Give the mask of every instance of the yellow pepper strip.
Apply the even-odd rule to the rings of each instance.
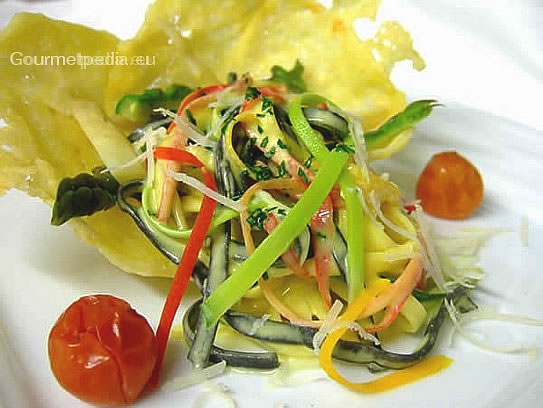
[[[442,355],[432,356],[412,366],[392,373],[371,381],[360,383],[353,383],[342,376],[336,369],[333,362],[332,353],[337,343],[343,335],[348,329],[344,327],[330,333],[321,345],[319,356],[319,362],[321,366],[330,378],[352,390],[367,393],[376,393],[390,390],[436,373],[446,368],[452,363],[452,359]],[[348,307],[344,313],[339,319],[345,321],[352,321],[356,319],[362,310],[368,306],[373,299],[390,285],[388,281],[381,279],[370,284]]]

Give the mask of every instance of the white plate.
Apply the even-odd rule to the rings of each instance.
[[[541,52],[535,39],[537,23],[543,14],[530,0],[513,3],[478,2],[476,7],[467,2],[427,1],[384,0],[381,15],[399,18],[412,33],[417,46],[429,64],[424,73],[412,73],[400,65],[394,77],[412,98],[423,96],[436,97],[446,104],[417,128],[416,136],[407,149],[390,162],[380,163],[411,197],[416,177],[432,153],[446,149],[457,149],[479,166],[485,180],[486,194],[483,206],[471,220],[453,225],[501,228],[511,231],[496,236],[483,251],[481,263],[488,275],[477,295],[479,302],[501,311],[543,319],[543,278],[540,272],[543,259],[543,189],[539,179],[543,174],[543,121],[536,98],[543,95]],[[168,281],[149,280],[124,274],[109,264],[96,251],[77,240],[69,229],[49,227],[50,209],[40,202],[17,192],[11,192],[0,198],[0,402],[4,407],[69,407],[86,406],[59,388],[49,369],[46,351],[47,332],[62,310],[77,297],[91,293],[111,293],[126,299],[156,326]],[[438,350],[454,359],[455,363],[443,373],[389,393],[369,396],[355,394],[326,379],[297,387],[278,388],[270,386],[269,377],[232,373],[214,381],[228,386],[238,407],[298,407],[365,406],[535,407],[543,386],[543,360],[537,356],[543,344],[543,328],[508,325],[484,326],[493,333],[500,327],[499,335],[491,339],[535,346],[532,353],[505,355],[483,351],[458,338],[450,345],[445,335],[440,336]],[[28,2],[2,1],[0,24],[5,25],[15,11],[28,10],[45,12],[52,16],[108,29],[125,38],[133,34],[142,21],[147,0],[114,5],[119,11],[104,13],[99,2],[67,1]],[[137,405],[143,407],[191,406],[206,387],[198,386],[175,393],[157,393],[144,397]],[[181,345],[169,346],[164,376],[176,375],[189,369],[182,356],[186,351]],[[449,229],[453,223],[438,222],[437,228]],[[209,406],[224,406],[224,401],[214,400]],[[527,245],[522,234],[527,226]],[[453,15],[455,23],[446,22]]]

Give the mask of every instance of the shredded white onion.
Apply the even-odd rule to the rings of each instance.
[[[219,193],[208,187],[203,183],[199,180],[184,173],[169,171],[167,171],[167,175],[196,189],[203,193],[204,195],[208,196],[227,207],[231,208],[236,211],[241,212],[245,210],[245,206],[240,203],[225,196]]]
[[[355,147],[355,152],[354,156],[355,162],[363,171],[364,180],[369,183],[369,172],[367,164],[368,162],[368,155],[365,141],[364,137],[364,133],[361,122],[352,116],[351,119],[351,130]]]
[[[113,172],[117,170],[131,167],[146,160],[147,160],[147,180],[149,181],[153,179],[154,175],[154,157],[153,152],[155,147],[158,143],[158,140],[163,139],[166,135],[166,131],[163,127],[155,128],[151,126],[142,127],[143,134],[141,138],[132,145],[137,152],[142,146],[146,146],[145,152],[139,154],[127,162],[115,167],[103,170],[103,172],[109,171]]]
[[[112,172],[119,171],[117,170],[128,168],[133,166],[144,161],[146,158],[146,154],[145,152],[136,156],[132,159],[120,165],[103,169],[101,173]]]
[[[361,204],[363,211],[368,217],[370,221],[380,229],[382,230],[384,229],[384,225],[380,222],[377,219],[374,214],[370,211],[364,196],[361,190],[359,188],[358,191],[359,200]]]
[[[380,207],[380,203],[373,189],[369,194],[369,199],[379,219],[385,226],[411,241],[418,242],[418,238],[417,238],[416,234],[410,232],[398,226],[391,221],[385,216]]]
[[[235,91],[234,87],[228,87],[218,92],[217,96],[215,101],[211,102],[207,105],[210,108],[220,108],[229,107],[233,105],[241,105],[244,101],[245,98],[244,95],[240,96],[233,92]]]
[[[174,121],[177,129],[179,129],[185,135],[192,140],[198,144],[202,146],[209,147],[214,147],[217,143],[206,136],[208,135],[203,135],[196,127],[189,122],[182,116],[163,108],[159,108],[154,111],[161,113],[165,116],[171,117]]]
[[[451,333],[449,339],[450,344],[456,331],[465,339],[476,346],[486,350],[501,353],[511,353],[529,350],[532,348],[522,344],[514,344],[507,346],[497,346],[475,336],[464,328],[465,324],[478,320],[489,319],[493,319],[513,322],[523,324],[535,325],[539,326],[543,325],[543,321],[534,319],[497,313],[481,312],[478,314],[475,312],[468,312],[465,316],[459,315],[453,303],[447,300],[444,302],[454,327],[454,329]]]
[[[318,357],[320,350],[320,348],[325,339],[341,311],[343,306],[339,300],[336,300],[325,317],[321,326],[318,330],[313,337],[312,342],[314,352]]]
[[[145,143],[146,149],[144,154],[146,155],[147,171],[147,184],[151,185],[154,179],[155,175],[155,165],[154,150],[158,143],[159,138],[162,138],[166,136],[166,131],[164,128],[160,128],[160,130],[149,132],[144,134],[143,139]]]
[[[333,332],[341,329],[346,328],[357,333],[361,339],[371,341],[374,345],[379,345],[380,343],[379,339],[375,336],[369,333],[357,323],[353,321],[344,321],[336,320],[333,325],[328,334],[333,333]]]
[[[223,125],[228,119],[233,112],[241,106],[242,102],[243,101],[236,101],[233,105],[229,107],[226,111],[220,118],[208,131],[204,137],[209,138],[217,132]]]
[[[263,327],[267,320],[269,320],[270,316],[269,314],[265,314],[260,318],[255,321],[252,326],[248,333],[248,335],[254,335],[259,329]]]
[[[188,375],[175,378],[165,383],[161,388],[165,391],[176,391],[194,385],[200,384],[212,378],[214,378],[224,373],[226,369],[226,364],[225,360],[220,362],[212,365],[200,370],[195,369]]]
[[[453,256],[460,256],[464,257],[471,256],[476,256],[481,248],[494,236],[499,233],[511,232],[505,229],[491,228],[479,228],[475,229],[463,229],[462,232],[454,236],[444,236],[436,235],[434,238],[437,250],[441,253]]]
[[[352,331],[357,332],[360,338],[366,340],[370,341],[377,345],[380,344],[378,338],[364,330],[359,324],[353,321],[346,321],[338,320],[338,318],[343,306],[339,300],[336,300],[330,309],[317,333],[313,337],[312,343],[314,352],[318,357],[321,345],[329,334],[341,329],[346,328]]]
[[[359,118],[348,112],[333,106],[329,106],[329,110],[334,113],[338,114],[347,120],[349,130],[353,140],[355,149],[354,158],[355,162],[362,171],[365,183],[369,183],[368,155],[364,135],[362,124]]]
[[[466,313],[461,315],[459,320],[461,324],[468,324],[474,321],[489,319],[520,324],[522,325],[539,326],[543,326],[543,320],[538,319],[525,316],[496,312],[497,311],[477,309]]]
[[[485,273],[483,269],[477,266],[479,259],[479,251],[487,242],[487,241],[498,233],[507,232],[507,230],[494,228],[479,228],[475,229],[465,229],[460,233],[454,236],[434,236],[433,241],[437,250],[441,256],[441,264],[444,276],[448,281],[447,286],[452,287],[459,285],[471,288],[475,286],[472,282],[480,280],[485,277]]]
[[[440,261],[435,247],[433,238],[431,235],[430,228],[424,216],[421,206],[416,203],[415,209],[411,214],[412,218],[417,222],[419,229],[419,233],[420,237],[419,241],[423,250],[424,261],[427,272],[432,278],[436,285],[441,291],[445,291],[447,292],[451,290],[448,286],[442,270]]]
[[[154,179],[155,171],[155,166],[154,149],[158,144],[159,140],[166,138],[167,134],[166,129],[162,128],[155,129],[144,129],[144,133],[141,139],[135,144],[135,148],[138,149],[145,145],[145,150],[144,154],[146,159],[147,167],[147,183],[150,185]]]

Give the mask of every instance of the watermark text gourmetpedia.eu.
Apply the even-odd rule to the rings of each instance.
[[[26,55],[21,52],[15,51],[10,54],[10,63],[17,66],[78,66],[82,69],[92,66],[150,66],[155,65],[155,56],[144,55],[128,56],[122,55],[114,51],[105,53],[105,55],[84,55],[80,53],[73,55]]]

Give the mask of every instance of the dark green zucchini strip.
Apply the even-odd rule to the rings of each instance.
[[[279,360],[276,353],[270,352],[248,352],[233,350],[229,350],[213,345],[212,344],[208,359],[209,362],[213,363],[225,361],[228,366],[235,367],[241,367],[254,369],[269,370],[279,367]],[[183,318],[183,329],[185,340],[190,346],[192,344],[195,336],[194,329],[198,323],[200,300],[192,305],[186,312]]]
[[[367,341],[356,342],[340,340],[335,349],[333,355],[336,359],[351,363],[369,365],[373,369],[400,369],[415,364],[429,354],[435,344],[440,329],[447,313],[443,299],[436,312],[429,321],[419,345],[413,352],[405,354],[387,351]],[[230,326],[240,333],[249,337],[263,341],[268,341],[276,343],[301,345],[313,349],[313,337],[317,331],[313,328],[298,326],[276,321],[264,321],[260,318],[237,312],[230,311],[225,314],[224,319]],[[446,299],[456,303],[466,302],[467,295],[467,289],[462,286],[447,294]],[[467,302],[474,305],[473,301],[469,300]]]
[[[328,146],[330,148],[346,139],[349,133],[349,124],[344,118],[337,114],[328,110],[311,107],[301,109],[312,128],[321,133],[323,139]],[[282,108],[274,107],[275,116],[279,127],[284,131],[286,135],[299,145],[303,145],[292,128],[292,124],[288,115]],[[311,167],[310,165],[305,167]]]
[[[347,257],[348,253],[347,244],[340,230],[336,226],[336,233],[334,234],[333,257],[343,278],[346,279],[348,268],[347,261]]]
[[[171,261],[176,264],[180,262],[180,257],[184,249],[184,245],[174,239],[170,238],[165,234],[155,230],[145,222],[144,218],[141,214],[142,209],[141,204],[141,196],[144,185],[144,181],[134,181],[120,186],[117,195],[117,200],[119,207],[129,215],[138,227],[156,248]]]
[[[346,139],[349,133],[349,125],[345,119],[339,115],[326,109],[321,109],[313,107],[302,108],[305,117],[312,127],[320,132],[324,137],[325,142],[328,144],[332,142],[339,143]]]
[[[167,128],[173,119],[169,117],[164,117],[163,113],[156,113],[156,117],[151,116],[151,120],[146,124],[133,130],[128,137],[128,142],[134,143],[138,141],[145,135],[146,131],[151,130],[155,130],[161,127]]]
[[[202,294],[204,300],[227,278],[229,266],[229,257],[231,237],[231,221],[227,221],[211,232],[210,261],[207,280],[204,282]],[[189,350],[188,358],[193,364],[194,368],[204,368],[208,363],[210,354],[215,338],[218,325],[216,324],[208,327],[203,316],[199,315],[196,329],[194,339]],[[230,166],[224,155],[224,134],[220,139],[215,150],[215,176],[218,192],[230,198],[236,194],[235,185]]]
[[[230,222],[220,226],[212,232],[210,238],[211,242],[210,249],[210,263],[207,276],[203,283],[202,292],[204,299],[208,297],[210,293],[226,279],[228,272],[228,258],[230,231]],[[210,352],[216,334],[217,326],[207,327],[203,318],[199,317],[197,323],[194,339],[189,350],[188,358],[192,363],[195,368],[203,368],[207,365]]]

